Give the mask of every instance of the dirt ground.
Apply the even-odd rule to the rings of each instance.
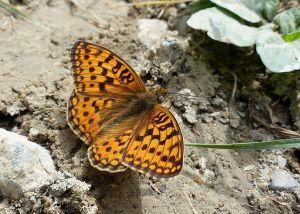
[[[110,0],[81,0],[75,1],[63,0],[32,0],[16,6],[29,15],[29,22],[17,19],[5,13],[0,13],[0,65],[0,127],[27,136],[30,140],[39,144],[50,151],[58,171],[70,173],[78,179],[91,185],[91,190],[81,195],[77,195],[72,192],[68,192],[62,196],[54,196],[48,193],[42,194],[37,205],[25,196],[17,200],[0,197],[0,207],[4,212],[19,213],[201,213],[300,213],[299,200],[299,188],[293,192],[283,192],[273,191],[268,188],[272,171],[278,169],[277,156],[285,157],[282,150],[274,151],[235,151],[191,148],[185,147],[185,164],[182,172],[175,180],[157,182],[130,170],[120,173],[112,174],[101,172],[90,166],[86,154],[87,147],[73,134],[66,122],[66,103],[74,86],[71,74],[69,49],[75,41],[81,38],[104,46],[118,53],[131,64],[149,85],[165,82],[164,87],[175,92],[183,91],[194,94],[197,98],[170,95],[161,100],[166,106],[173,103],[171,110],[177,117],[184,134],[185,142],[195,142],[211,144],[274,139],[274,135],[264,128],[252,126],[245,115],[246,109],[228,113],[230,95],[223,90],[215,69],[204,57],[190,50],[189,43],[189,35],[182,26],[184,22],[178,17],[181,8],[169,7],[161,18],[167,21],[169,28],[174,32],[168,32],[179,44],[174,63],[160,62],[159,45],[153,50],[146,49],[139,40],[137,23],[140,18],[157,18],[160,8],[137,9],[124,1]],[[237,101],[235,109],[243,109],[244,101]],[[230,113],[236,116],[236,121],[229,121]],[[185,33],[178,35],[174,33],[177,29]],[[179,24],[173,24],[176,16]],[[294,172],[297,179],[300,175]]]

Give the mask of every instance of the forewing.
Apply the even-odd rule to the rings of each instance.
[[[117,137],[111,137],[107,139],[104,139],[100,137],[96,139],[96,141],[89,147],[88,152],[88,157],[90,162],[93,167],[95,167],[100,170],[104,171],[115,172],[123,171],[127,168],[121,163],[122,156],[127,145],[132,135],[132,130],[130,130],[123,133],[122,133]]]
[[[78,41],[73,46],[71,50],[71,59],[76,92],[91,95],[95,95],[111,93],[116,94],[134,94],[140,92],[144,92],[146,89],[141,79],[136,73],[120,56],[101,46],[82,41]]]
[[[126,166],[159,179],[163,178],[165,179],[173,177],[180,173],[183,165],[183,137],[179,125],[169,110],[160,105],[156,105],[154,109],[143,119],[135,131],[122,157],[122,163]]]

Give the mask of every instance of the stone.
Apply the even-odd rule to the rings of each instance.
[[[218,121],[223,124],[225,125],[229,123],[229,119],[227,118],[220,117],[219,119],[218,117]]]
[[[49,151],[34,142],[28,141],[26,137],[7,131],[4,129],[0,129],[0,192],[3,196],[12,198],[16,199],[22,196],[27,192],[33,192],[48,183],[47,179],[51,174],[55,172],[55,168],[54,163],[50,155]]]
[[[167,38],[160,43],[160,48],[158,52],[158,58],[161,63],[163,62],[170,61],[171,63],[175,63],[175,60],[178,60],[179,56],[177,55],[182,54],[179,50],[180,50],[180,44],[175,38],[171,38],[167,39]]]
[[[270,186],[269,184],[269,188],[272,190],[285,191],[292,191],[299,187],[299,183],[298,182],[289,172],[282,170],[277,170],[272,176]]]
[[[210,123],[214,120],[209,114],[205,113],[206,114],[201,115],[202,121],[205,123]]]
[[[30,134],[33,138],[34,137],[38,136],[39,132],[39,130],[35,128],[30,128],[29,132],[29,136]]]
[[[287,159],[279,155],[278,154],[277,159],[278,167],[283,169],[283,167],[284,169],[287,163]]]
[[[205,169],[202,177],[204,181],[213,180],[215,178],[215,174],[212,170],[208,169]]]
[[[208,162],[206,158],[202,157],[198,160],[198,162],[200,169],[205,170],[207,167],[207,162]]]
[[[197,122],[198,120],[197,121],[197,116],[196,112],[194,108],[190,106],[185,106],[185,114],[184,112],[183,116],[189,123],[193,124]]]
[[[68,190],[71,190],[77,194],[80,194],[89,190],[91,186],[91,185],[84,182],[78,180],[74,177],[67,173],[56,172],[50,179],[49,177],[49,182],[52,183],[49,188],[49,194],[56,197],[61,196]]]
[[[240,125],[240,116],[239,118],[238,114],[231,114],[230,119],[230,125],[232,128],[237,129]]]
[[[212,105],[218,107],[222,107],[226,106],[226,104],[222,98],[218,97],[217,98],[213,98],[211,102]]]
[[[166,35],[168,27],[166,22],[161,20],[155,19],[142,19],[138,20],[138,27],[139,31],[138,33],[138,37],[141,43],[147,47],[147,48],[151,49],[156,43],[158,41],[165,35]]]
[[[243,171],[253,171],[251,170],[255,169],[255,165],[253,164],[252,164],[245,166],[243,169]]]

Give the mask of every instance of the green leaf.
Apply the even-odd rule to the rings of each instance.
[[[237,15],[243,19],[249,22],[253,23],[257,23],[261,21],[260,17],[253,11],[248,8],[242,1],[238,0],[225,0],[227,1],[221,0],[209,0],[219,6],[228,10]]]
[[[296,40],[292,42],[286,43],[284,41],[279,34],[269,29],[262,29],[259,33],[256,43],[256,48],[257,52],[260,56],[262,61],[267,68],[272,72],[280,73],[283,72],[288,72],[300,69],[300,40]]]
[[[280,32],[285,35],[299,30],[298,28],[300,25],[300,9],[298,8],[291,8],[291,9],[284,11],[276,16],[274,19],[274,21],[280,28]]]
[[[235,45],[241,47],[252,46],[255,42],[259,29],[257,28],[247,26],[242,24],[234,18],[222,10],[213,6],[212,8],[208,8],[195,13],[188,19],[187,23],[191,28],[207,31],[208,36],[213,39],[219,41]]]
[[[294,41],[298,39],[300,39],[300,31],[296,32],[294,32],[286,35],[282,38],[286,41],[284,42],[290,42]]]
[[[199,0],[194,2],[193,2],[188,5],[187,9],[188,13],[192,14],[197,12],[198,11],[208,8],[213,7],[214,5],[213,3],[208,0]]]
[[[277,12],[280,1],[278,0],[240,0],[251,9],[256,12],[256,13],[261,15],[261,17],[263,17],[267,19],[267,20],[271,22],[276,14]]]
[[[189,146],[201,148],[205,148],[224,149],[272,149],[291,148],[296,148],[300,147],[300,138],[295,138],[293,139],[284,139],[268,141],[256,142],[245,143],[227,144],[205,144],[189,143],[185,143],[186,146]]]

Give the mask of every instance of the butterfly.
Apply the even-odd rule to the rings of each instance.
[[[102,46],[82,41],[77,41],[71,49],[71,59],[74,82],[75,87],[68,101],[67,119],[70,127],[77,136],[89,146],[87,153],[91,165],[99,170],[111,172],[118,172],[126,170],[128,167],[154,178],[161,179],[166,179],[171,178],[179,174],[183,165],[183,137],[179,126],[176,120],[170,111],[157,102],[157,95],[146,88],[141,79],[133,69],[120,57],[116,54]]]

